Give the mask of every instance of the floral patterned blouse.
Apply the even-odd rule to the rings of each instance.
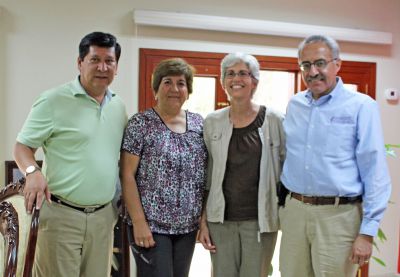
[[[202,208],[206,178],[207,151],[203,139],[203,120],[200,115],[186,111],[186,133],[175,133],[168,128],[154,109],[149,109],[141,113],[135,114],[130,119],[126,128],[122,145],[122,150],[141,157],[135,178],[146,218],[152,232],[163,234],[185,234],[197,230]]]

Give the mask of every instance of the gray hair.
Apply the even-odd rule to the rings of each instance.
[[[336,59],[340,59],[339,55],[340,51],[340,49],[338,43],[332,38],[328,36],[324,35],[311,35],[303,40],[299,45],[298,50],[298,57],[300,60],[300,56],[305,46],[312,43],[321,42],[325,44],[330,50],[332,54],[332,58]]]
[[[221,62],[221,82],[222,84],[226,76],[227,67],[228,68],[242,62],[246,64],[253,78],[259,81],[260,71],[260,67],[259,63],[255,57],[251,55],[239,52],[235,52],[237,53],[231,53],[225,56]]]

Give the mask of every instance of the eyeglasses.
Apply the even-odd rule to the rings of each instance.
[[[303,62],[300,64],[299,65],[301,71],[305,72],[309,72],[311,69],[312,65],[314,65],[316,69],[321,70],[325,69],[328,64],[329,63],[333,61],[337,60],[337,58],[334,58],[334,59],[327,61],[323,59],[319,59],[313,62]]]
[[[133,236],[132,227],[130,226],[127,231],[128,235],[128,241],[133,252],[135,254],[146,264],[151,266],[152,264],[152,260],[147,258],[142,252],[140,247],[137,247],[137,246],[134,242]],[[130,219],[129,220],[130,222]]]
[[[252,77],[252,74],[250,72],[243,70],[242,70],[238,72],[230,71],[226,72],[225,78],[229,79],[233,79],[235,76],[239,76],[238,77],[243,79],[245,78]]]
[[[131,243],[130,245],[132,250],[134,253],[135,254],[144,262],[149,265],[152,265],[152,263],[151,259],[146,258],[144,254],[138,249],[134,243]]]

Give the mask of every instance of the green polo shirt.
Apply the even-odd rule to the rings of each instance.
[[[103,107],[85,92],[78,79],[42,93],[34,104],[26,121],[17,138],[18,142],[33,148],[43,147],[45,158],[43,170],[48,182],[50,192],[78,205],[88,205],[105,204],[112,200],[115,190],[118,174],[118,164],[120,149],[123,133],[127,120],[125,106],[121,98],[112,93],[110,99]]]

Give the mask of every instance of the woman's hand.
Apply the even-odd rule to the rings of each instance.
[[[141,247],[149,248],[155,246],[155,242],[152,235],[151,231],[146,220],[140,220],[136,222],[133,222],[133,235],[135,242],[135,244]]]
[[[212,244],[211,238],[209,232],[209,231],[206,220],[203,220],[202,218],[200,225],[200,229],[198,237],[204,248],[212,253],[216,253],[216,246]]]

